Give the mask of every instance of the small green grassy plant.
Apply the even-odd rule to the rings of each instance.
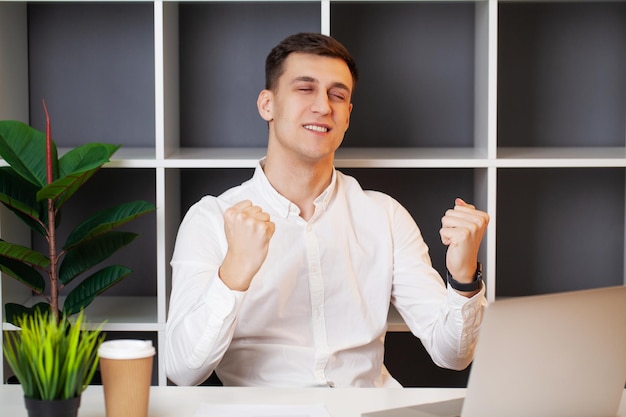
[[[24,396],[32,399],[53,400],[74,398],[80,396],[92,379],[98,365],[98,349],[104,338],[101,327],[89,331],[82,329],[84,322],[84,312],[80,312],[72,324],[64,316],[58,323],[49,310],[41,309],[30,315],[25,315],[17,320],[20,330],[5,331],[4,354],[9,364],[23,388]]]

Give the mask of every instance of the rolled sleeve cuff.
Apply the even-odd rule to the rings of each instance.
[[[487,303],[485,296],[485,285],[483,284],[481,290],[471,298],[464,297],[448,286],[448,295],[450,306],[453,310],[459,310],[461,314],[455,314],[456,325],[459,330],[461,335],[460,339],[459,354],[460,357],[465,357],[472,354],[477,340],[478,333],[482,320],[484,309]]]

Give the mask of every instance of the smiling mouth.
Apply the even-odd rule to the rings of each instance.
[[[305,125],[304,128],[308,130],[316,132],[325,133],[329,131],[330,129],[327,127],[315,125]]]

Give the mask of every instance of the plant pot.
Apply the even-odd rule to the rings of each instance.
[[[70,398],[71,399],[49,400],[43,400],[24,397],[26,409],[29,417],[77,417],[80,404],[81,396]]]

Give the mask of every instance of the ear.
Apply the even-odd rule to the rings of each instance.
[[[350,122],[350,117],[352,112],[353,106],[353,105],[351,102],[349,105],[349,110],[346,123],[346,131],[348,130]]]
[[[259,94],[257,101],[257,105],[258,111],[260,115],[265,121],[270,122],[273,118],[273,94],[270,90],[264,89]]]

